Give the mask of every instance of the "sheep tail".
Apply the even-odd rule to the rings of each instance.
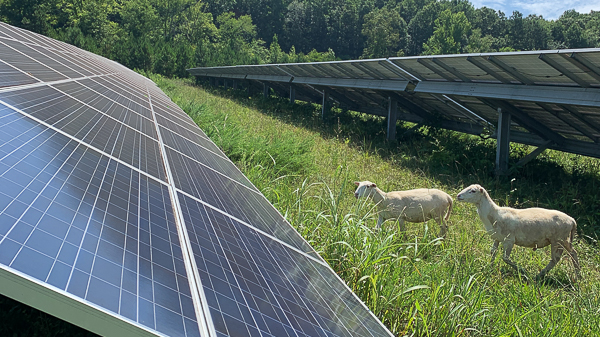
[[[570,241],[572,244],[577,231],[577,224],[574,220],[573,224],[570,234]]]
[[[449,218],[451,214],[453,206],[453,201],[451,197],[449,201],[448,213],[447,211],[445,218],[443,218],[447,221]]]

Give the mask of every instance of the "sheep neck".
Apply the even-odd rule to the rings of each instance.
[[[499,206],[496,204],[494,202],[485,190],[482,196],[475,204],[477,208],[478,213],[486,228],[486,230],[491,231],[496,226],[496,222],[491,220],[490,217],[496,219],[497,217]]]
[[[379,189],[380,188],[375,187],[374,192],[371,197],[372,197],[374,203],[379,205],[380,204],[386,199],[386,193]]]
[[[487,191],[484,191],[482,197],[475,203],[478,209],[479,209],[486,212],[497,209],[498,207],[488,194]]]

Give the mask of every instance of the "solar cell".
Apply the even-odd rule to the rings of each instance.
[[[98,333],[108,335],[202,336],[376,336],[391,335],[282,216],[191,119],[149,80],[114,62],[51,39],[0,23],[0,285],[0,292]]]

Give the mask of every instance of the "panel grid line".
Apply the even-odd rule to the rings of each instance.
[[[13,50],[27,58],[37,63],[38,64],[43,66],[50,70],[55,72],[61,75],[66,78],[70,78],[59,71],[55,69],[51,68],[43,63],[40,62],[20,51],[3,42],[0,41],[0,45],[3,45]],[[41,79],[31,74],[29,75],[32,76],[32,77],[43,82],[45,82]],[[20,41],[15,41],[18,42]]]
[[[217,335],[210,314],[197,269],[191,248],[183,215],[174,184],[173,179],[160,130],[152,104],[152,99],[149,90],[147,88],[149,102],[157,133],[163,162],[167,176],[169,192],[179,235],[181,247],[187,272],[193,299],[195,303],[196,316],[200,330],[210,337],[216,337]]]
[[[169,185],[165,182],[140,169],[108,153],[97,148],[92,145],[87,143],[82,140],[71,135],[62,130],[51,125],[7,103],[1,100],[0,99],[0,104],[20,113],[29,118],[34,120],[38,123],[63,135],[94,150],[111,159],[116,161],[125,166],[131,169],[136,171],[145,176],[164,185]]]
[[[38,194],[34,200],[28,205],[27,209],[23,212],[21,216],[6,233],[0,240],[0,244],[5,241],[16,226],[18,222],[33,205],[34,202],[39,198],[41,194]],[[61,168],[67,163],[68,159],[63,162],[63,163],[55,172],[52,176],[52,179],[61,172]],[[61,150],[57,152],[57,155],[53,158],[56,158],[63,150],[69,146],[70,142],[65,144]],[[22,194],[25,190],[25,189],[33,183],[35,178],[19,193]],[[50,178],[43,188],[42,191],[49,185],[52,180]],[[18,195],[11,203],[7,205],[5,209],[9,207],[13,202],[17,200]],[[41,147],[45,142],[50,140],[50,137],[43,143],[42,143],[37,147]],[[36,177],[36,178],[45,171],[41,170]],[[69,156],[69,159],[74,154],[74,150]],[[46,167],[50,165],[52,161],[49,161]],[[24,158],[22,160],[14,164],[13,167],[23,160]],[[13,260],[16,258],[17,254],[14,254]],[[24,242],[28,241],[26,239]],[[31,235],[32,231],[29,235]],[[11,263],[13,262],[11,259]]]
[[[234,179],[233,179],[225,174],[211,167],[184,153],[173,147],[168,145],[163,145],[171,150],[191,160],[192,160],[203,167],[205,167],[225,178],[226,178],[246,189],[258,195],[263,195],[255,188],[257,187],[252,188]]]
[[[323,265],[328,265],[324,260],[315,258],[314,256],[310,255],[287,243],[272,235],[267,233],[228,213],[210,204],[203,201],[195,196],[180,189],[176,188],[178,192],[198,202],[205,206],[222,214],[236,221],[269,238],[309,258],[314,261],[319,263]]]

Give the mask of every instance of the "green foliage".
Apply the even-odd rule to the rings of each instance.
[[[406,24],[404,20],[396,9],[390,9],[385,7],[374,10],[365,16],[362,33],[366,38],[366,46],[363,52],[362,58],[376,58],[403,55],[407,44],[408,37]]]
[[[481,29],[477,28],[473,29],[471,35],[468,40],[468,45],[464,49],[465,52],[470,53],[480,53],[491,52],[495,51],[492,46],[493,46],[495,39],[491,35],[481,36]]]
[[[446,54],[457,54],[462,52],[465,48],[467,44],[467,38],[470,34],[471,30],[471,25],[467,19],[464,12],[453,13],[448,9],[440,13],[440,15],[435,21],[435,29],[433,34],[423,46],[424,53],[429,55]]]

